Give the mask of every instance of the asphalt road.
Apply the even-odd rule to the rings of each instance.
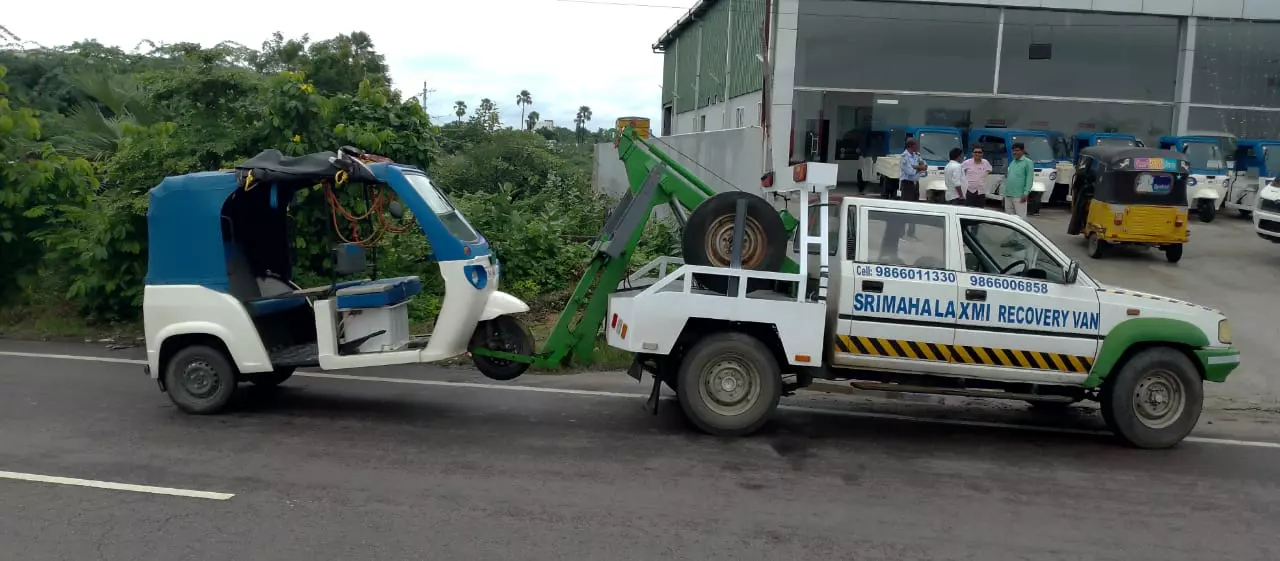
[[[142,374],[139,365],[12,356],[2,352],[66,353],[137,357],[137,349],[108,354],[99,347],[0,343],[0,470],[235,494],[222,501],[0,478],[0,559],[201,559],[310,560],[321,559],[905,559],[1272,560],[1280,557],[1279,447],[1192,442],[1161,453],[1123,449],[1105,436],[899,420],[874,415],[886,407],[847,398],[787,397],[788,408],[761,435],[726,441],[691,432],[671,401],[656,418],[641,411],[640,388],[622,375],[529,376],[520,390],[451,385],[486,381],[468,370],[388,369],[363,371],[384,381],[296,377],[272,392],[242,388],[232,412],[207,418],[181,414]],[[1097,427],[1087,415],[1070,426]],[[1263,424],[1260,431],[1280,442],[1280,434]]]

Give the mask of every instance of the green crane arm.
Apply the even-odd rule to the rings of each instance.
[[[674,202],[690,212],[717,192],[683,166],[649,142],[638,137],[631,126],[619,132],[616,146],[627,173],[629,189],[607,221],[603,232],[593,245],[593,257],[542,349],[533,356],[523,356],[482,348],[471,350],[476,354],[546,367],[569,364],[575,355],[581,365],[590,366],[599,330],[607,313],[609,296],[626,277],[632,257],[654,208]],[[796,220],[783,210],[787,230],[795,228]],[[790,260],[784,268],[799,270]]]

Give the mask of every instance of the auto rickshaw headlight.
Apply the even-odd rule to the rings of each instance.
[[[1049,174],[1048,179],[1051,181],[1056,181],[1058,175],[1057,171],[1051,171]]]
[[[1198,182],[1195,177],[1188,177],[1187,182],[1188,187],[1192,187],[1196,186]]]
[[[1228,319],[1221,319],[1218,325],[1218,339],[1220,343],[1229,345],[1233,343],[1232,333]]]

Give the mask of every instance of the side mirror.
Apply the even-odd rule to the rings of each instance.
[[[1074,285],[1077,280],[1079,272],[1079,265],[1076,261],[1072,260],[1068,265],[1064,273],[1064,283],[1070,285]]]
[[[398,220],[402,219],[404,216],[404,207],[400,202],[396,201],[391,201],[388,205],[387,209],[389,214],[394,218]]]

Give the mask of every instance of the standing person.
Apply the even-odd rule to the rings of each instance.
[[[1003,192],[1004,211],[1025,219],[1027,215],[1027,205],[1032,186],[1034,174],[1034,166],[1031,160],[1025,155],[1025,147],[1023,143],[1014,143],[1012,147],[1013,159],[1008,166]]]
[[[962,162],[963,154],[963,150],[957,147],[952,149],[949,154],[949,160],[944,171],[944,180],[946,191],[945,196],[948,204],[965,204],[965,177]]]
[[[900,195],[902,200],[917,202],[920,200],[920,180],[926,172],[927,164],[918,154],[919,150],[918,141],[913,138],[907,138],[906,147],[900,159]],[[906,238],[916,240],[914,223],[909,223],[906,232]]]
[[[967,206],[986,207],[986,181],[992,170],[990,162],[984,159],[984,152],[982,147],[974,146],[971,157],[962,164],[965,181],[965,197]]]

